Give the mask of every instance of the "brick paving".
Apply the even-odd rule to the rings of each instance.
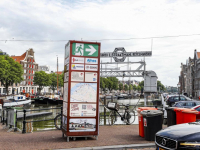
[[[12,132],[8,133],[7,130],[9,129],[3,129],[3,127],[0,122],[0,149],[3,150],[8,150],[15,149],[19,150],[36,149],[44,149],[42,150],[51,149],[68,149],[72,148],[91,147],[96,147],[105,146],[120,145],[141,144],[150,143],[154,143],[154,141],[147,141],[143,138],[138,135],[139,133],[138,125],[124,125],[104,126],[100,126],[98,140],[94,138],[89,138],[86,140],[83,138],[76,138],[76,141],[73,141],[70,137],[70,142],[67,142],[67,138],[66,137],[62,138],[62,132],[59,130],[45,131],[30,133],[23,134],[19,132]],[[156,148],[154,148],[142,148],[146,150],[152,150]],[[131,150],[137,150],[135,149],[128,149]]]

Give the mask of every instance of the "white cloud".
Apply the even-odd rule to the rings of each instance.
[[[11,55],[22,55],[28,48],[33,48],[35,52],[36,62],[40,65],[50,65],[52,70],[56,71],[56,54],[59,58],[59,67],[62,71],[64,59],[64,46],[68,40],[90,40],[111,39],[121,39],[164,36],[169,35],[177,35],[196,34],[200,33],[200,2],[193,0],[179,0],[175,1],[169,0],[156,0],[152,1],[146,0],[136,0],[132,1],[126,0],[108,0],[110,1],[101,0],[95,1],[87,0],[71,1],[73,0],[63,1],[59,0],[43,1],[38,0],[28,1],[1,0],[0,3],[1,14],[0,19],[0,41],[0,49]],[[154,70],[157,74],[160,81],[165,85],[169,85],[176,86],[178,82],[178,77],[180,73],[180,68],[181,62],[185,63],[189,56],[193,58],[194,49],[200,50],[200,46],[199,42],[200,36],[187,36],[183,37],[157,38],[153,40],[153,56],[146,58],[147,70]],[[142,51],[151,50],[151,39],[134,39],[130,40],[108,40],[100,41],[102,45],[102,51],[113,51],[115,47],[125,47],[126,51]],[[17,40],[65,40],[67,41],[51,42],[16,41],[5,41],[14,39]],[[130,58],[135,61],[141,60],[141,58]]]

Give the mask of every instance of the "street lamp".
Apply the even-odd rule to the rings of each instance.
[[[180,83],[177,84],[179,95],[179,102],[180,100]]]

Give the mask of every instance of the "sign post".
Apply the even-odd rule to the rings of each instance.
[[[96,137],[97,140],[99,132],[99,97],[100,75],[100,50],[101,44],[94,42],[74,41],[70,41],[65,45],[64,78],[64,93],[63,106],[62,129],[63,135],[67,135],[67,141],[69,141],[69,137],[73,137],[74,139],[77,137]]]

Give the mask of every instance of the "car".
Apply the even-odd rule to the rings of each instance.
[[[191,99],[183,95],[168,95],[165,99],[166,104],[170,106],[170,107],[174,104],[176,103],[174,102],[181,101],[191,101]]]
[[[188,123],[171,126],[162,130],[158,131],[155,135],[155,140],[156,150],[191,150],[189,149],[195,150],[193,149],[199,150],[200,148],[200,122],[191,122],[193,123]]]
[[[187,108],[191,108],[195,106],[200,105],[200,101],[177,101],[179,102],[174,102],[176,103],[172,106],[174,107]]]
[[[200,120],[200,109],[200,105],[198,105],[193,107],[190,109],[194,109],[198,111],[199,113],[199,114],[196,115],[196,119],[199,120]]]

